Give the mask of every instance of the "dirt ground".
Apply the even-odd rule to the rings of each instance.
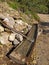
[[[38,37],[36,45],[36,60],[38,64],[36,65],[49,65],[49,34],[47,32],[46,34],[42,34]]]

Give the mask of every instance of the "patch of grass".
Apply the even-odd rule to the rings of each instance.
[[[31,16],[30,18],[33,19],[33,18],[38,21],[40,21],[40,17],[38,16],[36,12],[30,11],[26,11],[27,16],[28,15],[32,15]]]
[[[39,16],[35,12],[31,11],[29,11],[25,5],[24,6],[22,6],[17,2],[10,1],[8,3],[10,7],[12,7],[14,9],[20,10],[22,13],[21,14],[23,21],[24,21],[28,23],[29,22],[30,23],[33,18],[36,19],[38,21],[40,20]],[[25,16],[23,16],[24,14],[28,15],[30,19],[30,20],[27,20]],[[24,7],[24,12],[23,12],[23,7]],[[30,16],[30,15],[32,15]],[[29,21],[30,21],[30,22]]]
[[[14,9],[18,9],[19,5],[17,2],[14,2],[10,1],[6,3],[10,4],[8,5]]]
[[[40,17],[36,14],[38,13],[32,12],[32,16],[33,16],[35,20],[40,21]]]

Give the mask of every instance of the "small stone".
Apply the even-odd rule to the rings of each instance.
[[[13,45],[16,45],[20,43],[16,38],[13,43],[15,44]]]
[[[23,36],[19,34],[16,34],[16,38],[21,41],[23,41]]]
[[[35,60],[33,60],[33,64],[37,65],[35,64],[37,64],[37,61]]]
[[[11,33],[9,37],[9,39],[10,41],[14,41],[15,37],[15,33]]]
[[[32,60],[34,61],[30,61],[30,65],[37,65],[37,64],[36,60]]]
[[[40,36],[40,34],[41,34],[43,30],[42,29],[38,29],[38,36]]]
[[[0,24],[0,32],[3,32],[4,30],[4,29]]]
[[[28,30],[29,30],[33,27],[31,25],[28,25]]]
[[[25,58],[24,59],[23,57],[22,62],[25,62]]]

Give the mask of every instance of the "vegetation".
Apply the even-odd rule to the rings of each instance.
[[[21,10],[22,12],[31,13],[29,12],[34,12],[45,13],[45,14],[49,13],[49,0],[0,0],[1,1],[7,1],[10,5],[12,7],[15,9]]]
[[[49,0],[0,0],[3,1],[7,1],[8,3],[11,7],[20,11],[27,14],[29,17],[31,13],[31,17],[33,17],[38,20],[39,20],[39,17],[34,13],[36,12],[37,13],[41,13],[48,14],[49,12]]]
[[[24,12],[28,12],[28,11],[32,12],[33,11],[41,13],[48,13],[49,11],[49,0],[11,0],[16,2],[19,3],[19,9]]]

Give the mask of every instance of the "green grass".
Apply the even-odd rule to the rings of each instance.
[[[40,21],[40,17],[36,14],[38,13],[33,12],[31,13],[35,20]]]
[[[31,17],[29,18],[33,19],[33,18],[37,20],[38,21],[40,21],[40,17],[38,16],[36,12],[30,11],[26,11],[27,16],[28,15],[31,14]]]
[[[11,7],[16,10],[18,10],[22,8],[22,7],[26,7],[24,9],[26,10],[24,12],[20,11],[22,12],[21,15],[24,22],[30,23],[31,21],[32,18],[33,20],[33,18],[37,20],[38,22],[40,18],[39,17],[35,12],[31,11],[30,11],[26,8],[28,7],[22,6],[17,2],[9,1],[8,3],[10,7]],[[24,14],[28,15],[30,19],[30,20],[28,20],[23,16]],[[31,17],[30,16],[31,14]]]
[[[19,5],[17,2],[14,2],[10,1],[6,3],[10,4],[8,5],[14,9],[18,9]]]

